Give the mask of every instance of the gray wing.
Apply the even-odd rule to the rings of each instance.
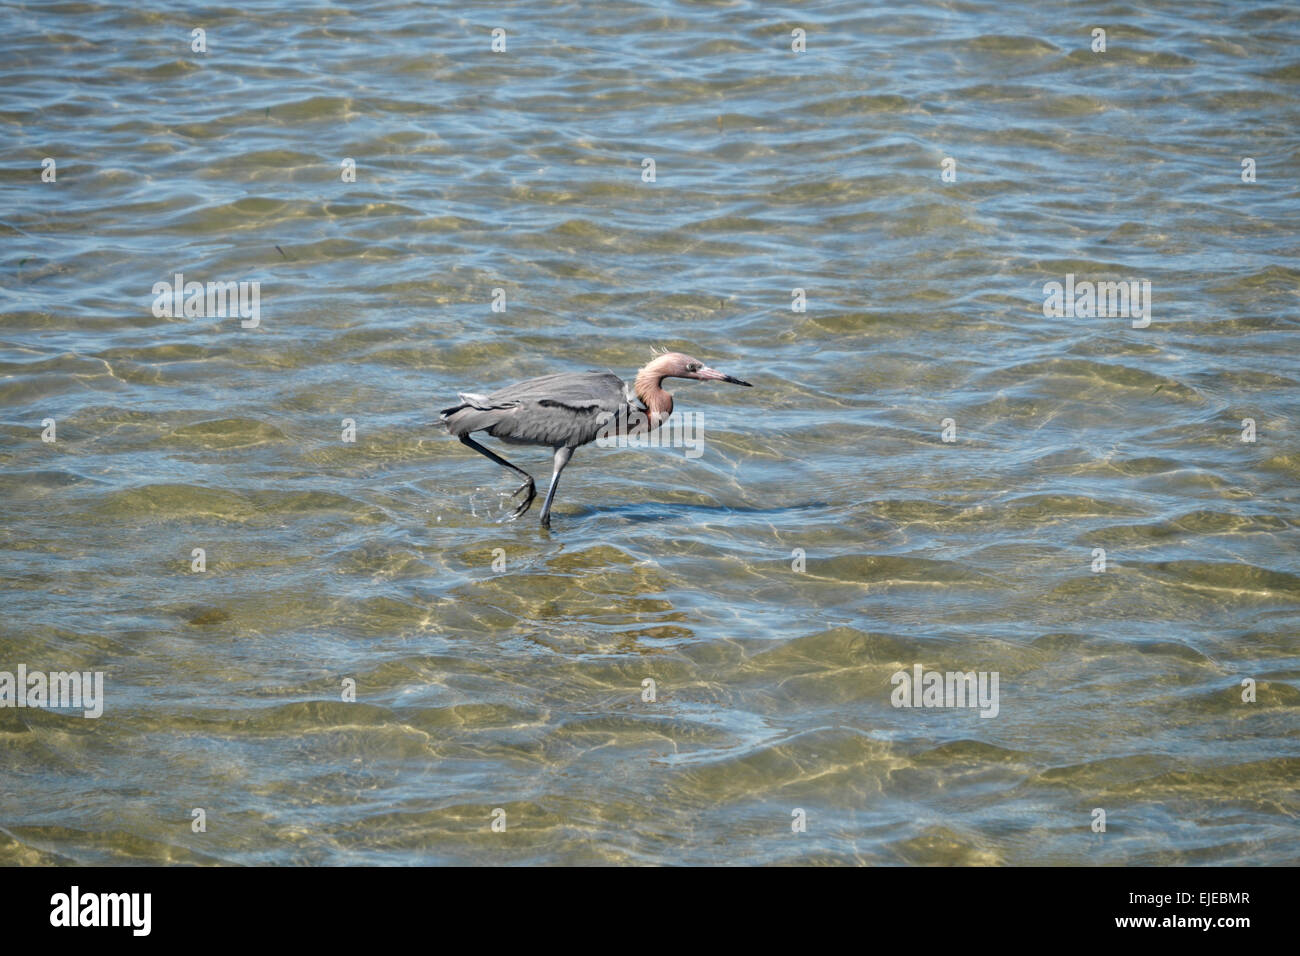
[[[481,430],[508,442],[545,445],[576,447],[594,440],[603,425],[616,415],[625,414],[629,404],[628,393],[622,380],[612,373],[591,371],[547,375],[509,386],[484,396],[467,393],[461,394],[462,403],[442,411],[441,417],[452,434],[458,437]]]

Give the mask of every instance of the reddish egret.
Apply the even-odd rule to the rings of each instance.
[[[672,377],[725,382],[745,386],[750,384],[706,366],[701,362],[682,353],[670,352],[659,355],[637,372],[633,388],[612,373],[594,371],[559,373],[531,379],[485,395],[460,393],[461,403],[442,410],[440,417],[449,431],[464,444],[526,479],[513,495],[525,494],[524,500],[511,513],[512,520],[527,512],[536,496],[534,477],[469,437],[471,433],[483,431],[510,444],[544,445],[554,449],[554,471],[541,513],[541,526],[550,528],[550,512],[560,475],[576,448],[594,441],[602,432],[627,435],[654,431],[672,414],[673,396],[662,388],[662,379]]]

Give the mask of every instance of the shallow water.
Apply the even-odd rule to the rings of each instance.
[[[21,4],[0,11],[0,494],[4,503],[0,669],[105,671],[104,716],[0,707],[0,862],[1275,864],[1300,860],[1300,602],[1296,332],[1300,197],[1300,13],[1290,4],[962,2],[943,6],[715,3],[509,4],[479,8],[400,1],[341,5]],[[579,449],[560,487],[552,532],[503,518],[516,481],[430,424],[455,395],[563,369],[609,368],[629,378],[657,344],[682,349],[756,386],[672,385],[705,430],[702,457],[678,449]],[[155,317],[153,286],[179,273],[198,281],[260,281],[259,325],[243,329],[238,317]],[[1045,282],[1149,280],[1150,326],[1119,317],[1044,318]],[[999,709],[893,707],[891,674],[923,670],[997,672]],[[543,450],[505,449],[542,481],[550,472]],[[207,54],[190,51],[192,28],[206,29]],[[1106,53],[1090,50],[1092,27],[1107,29]]]

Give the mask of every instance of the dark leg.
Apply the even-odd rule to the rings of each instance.
[[[521,469],[472,439],[466,435],[458,436],[460,441],[467,446],[477,451],[498,464],[512,470],[525,478],[525,482],[516,490],[515,495],[526,491],[526,496],[523,501],[511,514],[512,519],[517,518],[528,510],[536,496],[535,484],[533,477]]]
[[[572,456],[573,449],[568,447],[556,448],[554,459],[554,469],[551,483],[545,498],[541,514],[541,526],[550,529],[550,512],[552,503],[557,487],[560,475]]]

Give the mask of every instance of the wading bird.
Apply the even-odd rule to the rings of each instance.
[[[702,362],[676,351],[658,355],[638,372],[632,389],[613,373],[592,371],[560,373],[531,379],[485,395],[460,392],[461,403],[442,410],[439,417],[450,433],[464,444],[526,479],[513,495],[526,494],[511,514],[512,520],[527,512],[536,496],[534,477],[471,438],[471,433],[483,431],[508,443],[546,446],[554,449],[554,471],[541,513],[541,526],[550,528],[550,512],[560,475],[576,448],[591,442],[601,435],[629,436],[649,433],[663,424],[673,410],[673,396],[662,388],[662,379],[670,377],[726,382],[747,387],[751,384],[705,366]]]

